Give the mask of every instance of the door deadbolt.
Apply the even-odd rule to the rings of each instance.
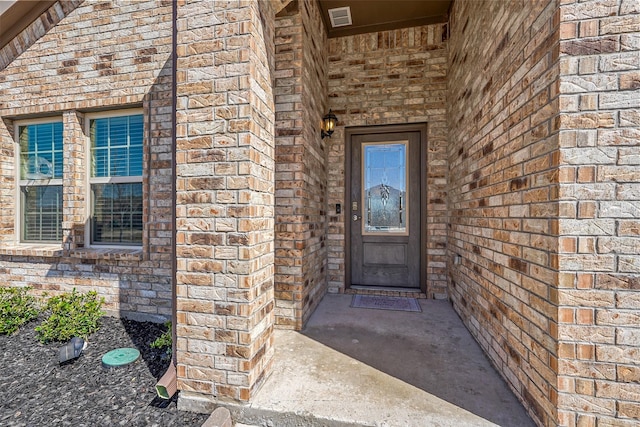
[[[361,219],[361,217],[355,214],[352,217],[353,221],[357,221]]]

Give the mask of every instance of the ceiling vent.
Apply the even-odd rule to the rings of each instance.
[[[341,7],[339,8],[329,9],[328,12],[330,19],[332,27],[340,27],[345,26],[352,25],[352,20],[350,11],[350,7]]]

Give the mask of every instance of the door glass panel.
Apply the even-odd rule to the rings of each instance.
[[[363,196],[363,234],[390,234],[408,235],[407,212],[408,202],[406,197],[408,185],[407,178],[407,142],[390,142],[385,143],[363,143],[363,181],[364,185]]]

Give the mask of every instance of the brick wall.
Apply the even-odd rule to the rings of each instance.
[[[106,308],[114,314],[143,317],[165,318],[171,314],[171,274],[172,194],[171,165],[173,158],[171,139],[171,2],[143,1],[117,6],[104,2],[85,1],[57,3],[0,51],[0,192],[0,271],[4,285],[33,286],[37,291],[62,292],[75,287],[82,291],[94,289],[107,299]],[[85,183],[87,170],[84,158],[88,136],[83,126],[83,113],[140,106],[144,111],[145,140],[143,189],[146,202],[144,216],[145,225],[142,248],[130,250],[84,250],[87,194]],[[44,248],[40,245],[16,245],[16,189],[13,129],[15,120],[51,116],[60,117],[64,124],[63,218],[64,248]]]
[[[448,163],[449,167],[449,218],[448,243],[450,296],[453,304],[468,328],[534,419],[541,425],[554,425],[556,418],[558,357],[557,352],[558,319],[557,258],[558,211],[557,192],[558,137],[557,126],[558,104],[558,26],[557,1],[532,1],[508,2],[484,1],[454,2],[450,18],[448,123],[449,127]]]
[[[638,293],[640,284],[640,3],[634,0],[581,1],[563,1],[560,7],[560,145],[561,157],[559,197],[560,201],[559,308],[559,424],[563,426],[636,426],[640,421],[640,300]]]
[[[343,292],[345,285],[345,217],[350,211],[345,208],[341,214],[336,214],[335,205],[345,203],[345,142],[344,127],[428,122],[428,162],[426,166],[427,180],[427,260],[427,292],[430,297],[446,297],[446,158],[447,136],[446,113],[447,51],[447,26],[442,24],[328,39],[329,106],[339,118],[339,125],[328,143],[328,183],[329,227],[327,239],[328,253],[328,292]]]
[[[326,35],[317,2],[301,1],[292,3],[276,18],[276,80],[275,87],[276,117],[276,246],[275,271],[276,323],[279,327],[300,329],[326,291],[327,284],[326,275],[327,254],[326,245],[326,197],[327,177],[326,142],[320,137],[319,124],[327,109],[326,92]]]
[[[269,2],[212,2],[208,0],[188,0],[178,5],[177,30],[177,203],[176,209],[177,271],[177,370],[181,406],[186,409],[213,410],[214,399],[248,400],[265,378],[272,357],[274,249],[274,110],[272,86],[274,59],[274,13]]]
[[[29,25],[12,40],[0,49],[0,69],[4,69],[9,64],[17,57],[27,50],[34,42],[43,36],[79,5],[84,1],[82,0],[68,0],[70,1],[57,2],[33,22]]]

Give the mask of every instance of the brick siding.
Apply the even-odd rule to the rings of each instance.
[[[633,0],[582,1],[563,1],[560,7],[560,133],[559,248],[559,369],[558,392],[559,426],[636,426],[640,421],[640,328],[638,291],[640,284],[640,3]]]
[[[0,269],[4,286],[31,286],[39,292],[46,291],[53,294],[77,288],[81,291],[96,290],[105,297],[107,310],[114,314],[160,320],[171,315],[171,280],[172,190],[171,165],[173,158],[171,139],[171,2],[143,1],[116,7],[104,2],[58,2],[0,51],[0,87],[2,94],[0,101],[0,202]],[[86,181],[85,148],[88,137],[83,126],[84,112],[142,106],[144,112],[145,140],[143,187],[146,204],[144,215],[145,226],[142,247],[136,250],[84,249],[87,194]],[[15,233],[16,195],[14,144],[14,120],[58,115],[64,123],[63,219],[64,249],[47,249],[39,245],[18,245]]]
[[[105,297],[111,314],[157,319],[169,317],[172,311],[172,263],[176,259],[177,369],[182,409],[212,410],[217,399],[249,400],[268,374],[273,353],[273,327],[300,329],[325,292],[345,292],[345,224],[348,208],[338,215],[334,207],[345,202],[345,127],[427,122],[426,257],[428,297],[449,298],[465,324],[538,425],[575,427],[636,426],[640,417],[640,219],[640,7],[637,0],[453,1],[449,23],[327,39],[316,1],[239,1],[181,0],[177,6],[176,152],[173,145],[172,1],[107,2],[88,0],[58,2],[0,51],[0,286],[32,286],[38,293],[95,290]],[[134,249],[87,248],[87,113],[141,107],[144,116],[143,243]],[[63,242],[58,246],[17,243],[15,121],[58,116],[64,127],[63,206]],[[330,107],[340,119],[333,137],[320,139],[318,124]],[[173,220],[177,227],[173,254]]]
[[[636,266],[639,252],[637,170],[638,89],[640,9],[634,1],[606,1],[526,3],[526,9],[515,3],[454,3],[451,48],[451,148],[449,154],[451,227],[449,243],[450,256],[461,261],[450,268],[453,305],[539,425],[584,426],[606,425],[635,426],[640,418],[637,315],[638,300],[635,296],[640,269]],[[494,44],[473,44],[477,40],[486,40],[486,33],[496,35]]]
[[[276,118],[276,241],[275,274],[276,321],[277,327],[301,329],[326,292],[327,284],[326,211],[327,165],[326,140],[321,138],[319,124],[323,115],[327,112],[327,87],[326,34],[317,2],[294,2],[276,18],[276,61],[277,67],[275,88]]]
[[[558,356],[557,351],[557,274],[558,216],[557,189],[558,137],[556,118],[558,113],[558,39],[557,4],[552,0],[536,2],[500,2],[488,1],[454,2],[450,21],[451,25],[448,117],[449,129],[448,163],[449,167],[449,220],[448,243],[450,296],[455,308],[480,345],[539,425],[554,425],[556,417]]]
[[[62,2],[57,2],[44,13],[30,24],[12,40],[0,49],[0,70],[3,69],[24,52],[37,40],[43,36],[79,5],[84,1],[81,0],[70,0]]]

